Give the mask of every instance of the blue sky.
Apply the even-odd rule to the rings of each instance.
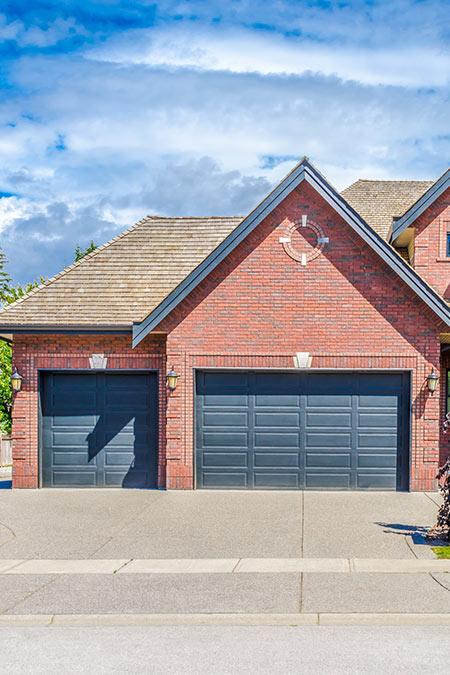
[[[0,75],[2,86],[0,113],[0,243],[9,260],[8,269],[16,281],[24,282],[41,275],[50,276],[72,262],[75,244],[103,243],[148,213],[171,215],[245,214],[306,154],[339,190],[358,178],[435,179],[450,165],[450,0],[346,2],[274,0],[270,2],[247,0],[172,2],[63,0],[3,1],[0,12]]]

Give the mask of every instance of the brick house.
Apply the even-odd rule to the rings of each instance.
[[[358,181],[339,194],[305,158],[246,218],[166,218],[149,216],[0,313],[0,333],[13,338],[13,362],[24,382],[13,404],[13,487],[86,487],[340,489],[433,489],[438,464],[450,451],[450,443],[441,430],[446,410],[450,335],[450,170],[436,181]],[[179,377],[175,390],[167,386],[166,374],[173,369]],[[429,375],[433,372],[440,376],[435,394],[429,391]]]

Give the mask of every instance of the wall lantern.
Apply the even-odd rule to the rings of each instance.
[[[20,391],[22,386],[22,382],[23,378],[22,377],[18,372],[16,367],[14,373],[11,377],[11,384],[13,392],[17,392],[16,393]]]
[[[167,381],[167,385],[170,390],[175,390],[177,386],[179,376],[174,370],[174,366],[172,366],[172,370],[168,373],[166,377]]]
[[[427,377],[427,383],[429,392],[432,394],[436,391],[437,384],[439,379],[439,376],[434,373],[434,369],[432,369],[432,371]]]

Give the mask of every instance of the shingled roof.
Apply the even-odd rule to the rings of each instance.
[[[133,322],[140,321],[155,307],[242,221],[241,217],[171,218],[148,216],[132,227],[60,273],[10,306],[0,310],[0,324],[15,326],[37,326],[86,327],[93,326],[130,328]]]
[[[435,181],[408,181],[364,180],[360,179],[342,191],[341,194],[354,210],[383,238],[387,240],[394,217],[400,217],[433,185]]]

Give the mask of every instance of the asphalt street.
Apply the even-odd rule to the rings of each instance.
[[[385,675],[406,673],[410,675],[443,672],[447,668],[445,646],[448,642],[449,628],[433,627],[362,627],[356,626],[334,627],[317,626],[267,627],[168,626],[162,627],[17,628],[0,628],[0,648],[3,675],[35,675],[116,674],[127,675],[149,673],[156,675],[171,673],[219,675],[249,673],[260,675],[271,674],[283,675],[313,673],[340,675],[381,673]]]

